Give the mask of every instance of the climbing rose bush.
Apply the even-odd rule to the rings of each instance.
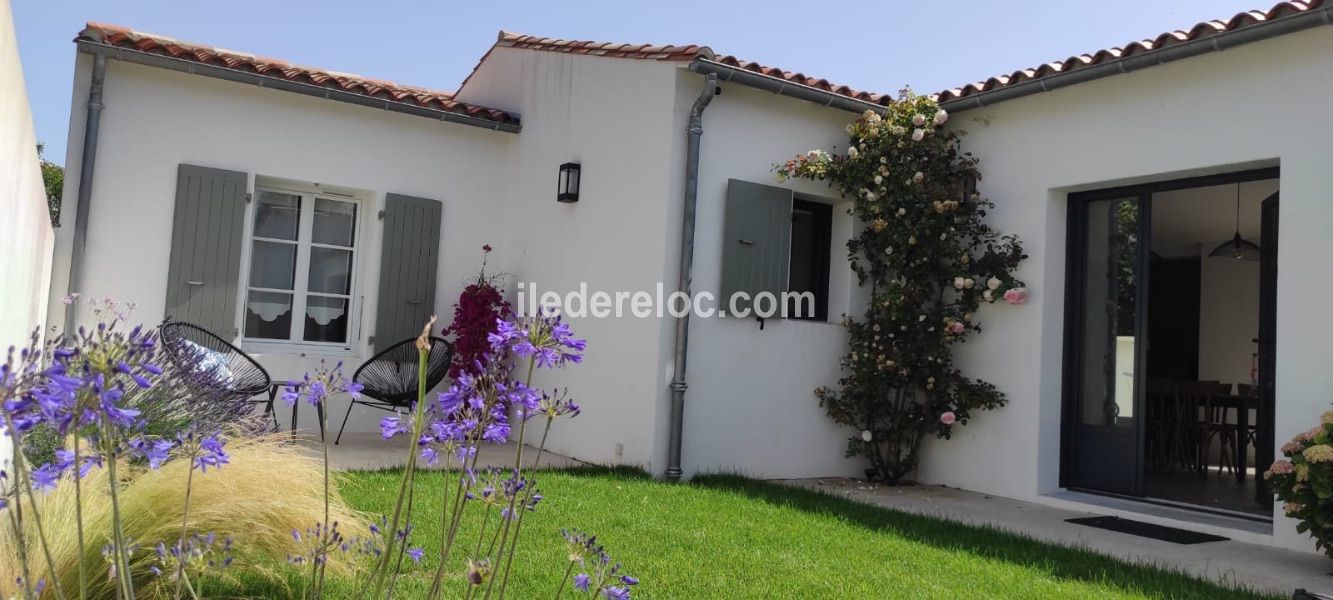
[[[1277,498],[1284,502],[1283,511],[1285,515],[1298,520],[1297,530],[1314,538],[1318,549],[1333,558],[1333,409],[1322,414],[1318,425],[1297,435],[1280,448],[1286,458],[1275,461],[1264,474]]]
[[[964,425],[975,412],[1003,406],[1005,398],[992,384],[968,378],[954,364],[952,348],[982,330],[976,313],[982,304],[1001,302],[1017,306],[1026,302],[1029,292],[1013,272],[1025,257],[1018,238],[996,232],[984,220],[993,204],[976,192],[977,159],[959,150],[960,131],[943,128],[949,115],[933,101],[906,91],[880,114],[869,110],[845,128],[850,140],[845,154],[815,149],[776,166],[780,179],[796,178],[825,181],[853,204],[849,211],[860,227],[847,243],[848,257],[861,285],[869,285],[872,300],[861,317],[843,316],[851,338],[838,387],[815,390],[821,404],[833,419],[857,431],[848,440],[847,455],[868,457],[870,478],[896,483],[914,471],[924,436],[949,437],[956,426]]]

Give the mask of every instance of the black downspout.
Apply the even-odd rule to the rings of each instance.
[[[107,57],[103,51],[93,54],[94,61],[86,112],[85,130],[82,143],[82,151],[70,267],[67,294],[80,291],[89,217],[89,210],[95,166],[101,115],[103,106],[103,90],[105,78]],[[77,303],[71,303],[66,309],[64,331],[68,334],[76,329]]]
[[[700,141],[703,130],[702,123],[702,114],[717,93],[717,75],[709,73],[705,78],[705,86],[694,103],[689,116],[687,131],[687,156],[685,168],[685,182],[681,248],[680,254],[678,290],[687,297],[691,296],[692,262],[694,246],[700,148]],[[682,474],[681,462],[684,397],[687,388],[686,375],[689,315],[687,310],[684,315],[676,318],[673,366],[673,377],[670,384],[671,394],[669,443],[666,476],[669,481],[678,481]]]

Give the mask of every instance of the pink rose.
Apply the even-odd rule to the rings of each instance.
[[[950,411],[946,411],[940,415],[940,422],[946,425],[953,425],[956,421],[956,415]]]
[[[955,334],[959,334],[963,333],[966,327],[962,322],[956,321],[949,324],[949,331]]]
[[[1027,300],[1028,294],[1025,288],[1013,288],[1006,291],[1003,296],[1003,299],[1011,305],[1019,305],[1024,304]]]

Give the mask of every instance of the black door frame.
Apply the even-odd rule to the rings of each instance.
[[[1146,340],[1149,259],[1151,254],[1151,218],[1153,193],[1280,178],[1280,170],[1277,166],[1219,174],[1183,178],[1070,193],[1067,206],[1065,307],[1062,381],[1061,452],[1059,482],[1061,487],[1078,489],[1072,467],[1077,462],[1074,455],[1079,421],[1080,361],[1083,343],[1082,326],[1082,291],[1086,268],[1083,259],[1086,236],[1088,206],[1091,201],[1138,198],[1140,209],[1140,246],[1137,266],[1138,286],[1136,313],[1136,336]],[[1147,378],[1143,377],[1147,348],[1145,343],[1136,346],[1134,396],[1135,415],[1142,415]],[[1135,424],[1135,496],[1142,496],[1143,483],[1144,423],[1140,417]],[[1271,429],[1273,424],[1270,418],[1263,426]]]

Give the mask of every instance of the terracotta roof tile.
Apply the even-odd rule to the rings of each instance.
[[[836,84],[824,79],[796,72],[787,71],[774,67],[767,66],[751,61],[746,61],[730,55],[726,55],[716,58],[715,62],[753,72],[830,92],[841,95],[876,104],[887,105],[893,96],[885,94],[858,90],[845,85]]]
[[[388,81],[310,67],[298,66],[286,61],[196,44],[178,41],[170,37],[141,32],[115,25],[89,22],[74,40],[155,54],[322,87],[330,87],[361,95],[508,124],[520,124],[517,116],[505,111],[454,100],[454,93],[402,85]]]
[[[1163,33],[1153,38],[1131,42],[1126,45],[1079,55],[1002,75],[937,93],[932,96],[940,102],[947,102],[1009,86],[1018,84],[1151,52],[1175,45],[1202,39],[1320,8],[1325,0],[1295,0],[1278,3],[1266,11],[1253,10],[1240,13],[1225,21],[1215,20],[1199,23],[1187,29]]]
[[[690,61],[699,57],[712,58],[713,52],[705,46],[691,45],[683,46],[643,44],[629,44],[568,40],[533,36],[504,31],[500,31],[495,47],[509,47],[575,54],[582,54],[622,58],[631,58],[670,61]]]
[[[333,86],[350,92],[472,116],[502,123],[518,124],[518,117],[505,111],[456,101],[452,93],[400,85],[393,82],[291,64],[285,61],[178,41],[169,37],[139,32],[122,27],[90,22],[75,40],[127,48],[322,86]],[[1156,51],[1174,45],[1202,39],[1321,8],[1327,0],[1292,0],[1279,3],[1267,10],[1242,12],[1225,21],[1215,20],[1199,23],[1185,30],[1166,32],[1155,37],[1050,62],[933,94],[936,101],[947,102],[1019,84]],[[892,99],[891,95],[860,90],[799,72],[792,72],[727,55],[718,56],[706,45],[683,45],[630,44],[557,39],[500,31],[494,44],[478,63],[478,68],[497,47],[517,48],[570,54],[677,62],[704,59],[879,105],[888,105]],[[458,88],[462,90],[476,72],[475,68]]]

